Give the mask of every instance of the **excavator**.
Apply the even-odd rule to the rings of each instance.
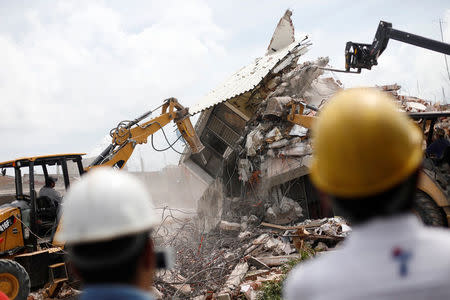
[[[137,145],[146,143],[150,135],[153,148],[153,134],[161,130],[171,149],[176,142],[169,143],[163,128],[173,121],[176,125],[180,134],[177,140],[182,138],[189,146],[193,153],[201,153],[203,146],[190,121],[188,108],[183,107],[175,98],[168,98],[157,109],[161,108],[161,115],[146,121],[156,109],[148,112],[131,121],[122,121],[110,132],[111,142],[88,166],[84,167],[82,159],[83,153],[61,154],[18,158],[0,163],[1,174],[6,174],[6,169],[13,169],[15,176],[15,196],[12,202],[0,205],[0,291],[4,292],[10,299],[26,300],[30,290],[46,286],[45,294],[49,297],[55,295],[64,283],[68,281],[71,277],[64,262],[65,253],[62,245],[53,245],[53,236],[57,232],[59,223],[58,204],[47,197],[38,197],[36,190],[37,176],[36,171],[41,170],[45,181],[49,176],[48,167],[57,166],[62,169],[64,184],[66,191],[70,186],[70,171],[74,172],[79,176],[96,167],[112,167],[120,170],[125,166]],[[28,178],[24,181],[23,171],[28,172]],[[28,183],[28,191],[24,190],[24,183]]]

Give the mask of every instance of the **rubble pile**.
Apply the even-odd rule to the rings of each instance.
[[[267,223],[254,223],[246,221],[239,223],[221,221],[215,229],[205,234],[197,225],[194,218],[178,218],[172,215],[168,209],[159,228],[154,232],[156,246],[174,247],[176,258],[174,268],[158,272],[154,281],[154,293],[158,299],[176,298],[174,299],[233,299],[239,296],[249,299],[257,299],[265,282],[283,280],[285,273],[282,268],[287,262],[303,260],[305,253],[311,256],[319,252],[332,249],[348,235],[351,229],[342,218],[334,218],[315,220],[306,220],[293,226],[284,226]]]
[[[436,110],[432,106],[430,101],[428,101],[415,97],[411,96],[401,95],[399,93],[401,86],[397,84],[390,84],[392,85],[375,86],[379,89],[392,95],[397,101],[402,110],[409,112],[422,112],[430,110]]]
[[[260,105],[252,119],[248,122],[242,137],[238,142],[239,156],[237,163],[239,178],[246,187],[247,193],[240,199],[231,199],[232,203],[244,202],[253,205],[243,209],[242,204],[232,214],[225,210],[222,217],[228,218],[250,212],[269,222],[280,224],[288,224],[305,216],[299,203],[288,197],[272,187],[289,180],[289,176],[283,175],[291,170],[300,170],[303,166],[303,170],[290,178],[300,177],[307,174],[311,160],[312,149],[309,129],[288,121],[287,116],[292,108],[292,103],[300,102],[310,106],[305,108],[303,114],[309,116],[313,116],[318,112],[309,108],[314,107],[320,110],[329,98],[341,89],[341,84],[333,78],[324,76],[320,67],[326,67],[329,58],[320,58],[315,61],[301,64],[276,78],[278,85]],[[435,111],[440,106],[416,97],[399,95],[400,85],[394,84],[375,87],[391,94],[397,101],[401,110],[408,112],[416,112]],[[448,132],[450,125],[450,117],[440,121],[437,125]],[[255,210],[254,203],[262,204],[263,209]],[[426,133],[429,129],[430,124],[426,123]],[[422,125],[423,119],[417,122]],[[285,176],[282,180],[276,177]]]
[[[81,292],[68,284],[64,283],[53,295],[49,295],[48,289],[44,288],[33,292],[28,295],[27,300],[35,300],[54,299],[58,299],[73,300],[78,299],[79,296]]]
[[[298,202],[283,195],[279,196],[279,191],[273,190],[267,194],[261,194],[260,189],[269,184],[261,179],[271,177],[270,171],[274,168],[272,163],[287,164],[295,163],[297,168],[303,166],[309,167],[312,151],[308,129],[288,121],[287,116],[291,103],[300,102],[319,108],[333,95],[341,88],[340,83],[329,77],[322,77],[323,71],[319,68],[328,65],[328,58],[320,58],[315,61],[306,62],[297,66],[290,71],[283,74],[276,78],[277,86],[260,105],[255,115],[247,124],[242,138],[238,143],[240,147],[239,159],[237,163],[239,178],[244,184],[249,186],[254,197],[258,198],[264,208],[262,212],[266,221],[281,224],[286,224],[298,220],[303,216],[302,209]],[[242,212],[249,212],[254,213],[261,217],[261,212],[251,207],[240,211],[242,217]],[[314,116],[317,112],[306,107],[304,114]]]
[[[397,84],[393,84],[391,85],[377,86],[375,87],[391,94],[397,100],[397,104],[400,106],[403,111],[408,112],[422,112],[433,111],[437,112],[442,111],[448,111],[448,105],[442,105],[439,103],[433,103],[430,101],[422,99],[417,97],[404,95],[400,95],[399,92],[401,86]],[[442,128],[445,132],[448,137],[450,134],[450,117],[446,117],[444,118],[440,118],[436,126],[437,127]],[[429,124],[427,124],[426,133],[428,130]],[[421,123],[421,120],[418,121]]]

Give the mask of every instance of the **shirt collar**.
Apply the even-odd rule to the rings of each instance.
[[[374,244],[395,242],[404,239],[409,239],[413,236],[416,236],[423,226],[417,216],[411,213],[404,214],[381,218],[376,218],[365,223],[353,227],[353,230],[346,244],[348,247],[361,246],[371,246]]]
[[[103,299],[115,300],[124,299],[149,300],[153,300],[154,299],[149,292],[139,289],[130,285],[110,284],[98,284],[94,285],[88,285],[84,287],[80,300]]]

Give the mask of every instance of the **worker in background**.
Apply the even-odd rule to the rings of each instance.
[[[437,161],[441,161],[444,157],[444,154],[449,152],[447,148],[450,148],[450,141],[446,138],[445,133],[445,132],[442,128],[437,127],[436,129],[435,127],[435,138],[433,142],[427,147],[426,152],[428,156],[437,160]],[[446,162],[450,164],[449,159],[447,153],[447,157],[446,157],[444,162]]]
[[[62,198],[61,194],[57,191],[54,188],[57,181],[57,178],[48,175],[45,181],[45,185],[40,189],[39,193],[39,197],[41,197],[45,196],[49,198],[55,203],[60,204],[61,204]]]
[[[336,214],[348,218],[353,226],[353,232],[340,249],[299,265],[291,271],[285,283],[284,290],[285,299],[396,299],[450,299],[450,287],[448,280],[450,273],[450,234],[447,229],[425,227],[412,211],[417,183],[423,157],[422,146],[422,133],[405,114],[401,113],[387,94],[373,89],[349,89],[336,94],[321,112],[313,128],[313,140],[314,160],[311,167],[311,179],[318,189],[330,196]]]
[[[154,248],[150,234],[153,227],[157,221],[151,199],[145,187],[136,179],[129,174],[104,168],[100,168],[89,172],[77,183],[73,185],[65,197],[63,206],[61,230],[57,233],[55,238],[57,242],[64,242],[69,252],[69,259],[72,263],[75,274],[79,275],[84,285],[80,300],[103,299],[131,299],[146,300],[153,299],[149,292],[152,285],[156,261]]]

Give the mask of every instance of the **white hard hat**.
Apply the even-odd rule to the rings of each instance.
[[[71,187],[63,201],[60,229],[54,239],[59,243],[76,244],[90,242],[104,241],[138,233],[151,229],[158,221],[149,193],[140,181],[126,172],[101,167],[90,171]]]

